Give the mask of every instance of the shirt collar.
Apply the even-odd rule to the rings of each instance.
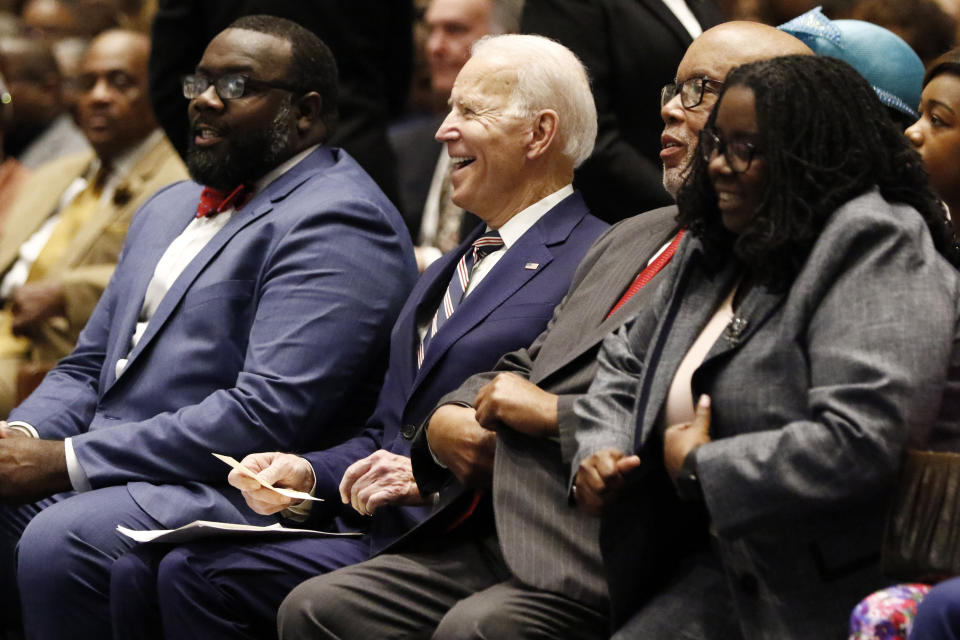
[[[264,175],[254,183],[256,193],[259,193],[273,182],[298,164],[321,145],[318,143],[298,153],[285,161]]]
[[[545,214],[574,192],[572,184],[567,185],[527,207],[513,216],[498,229],[506,249],[508,249]]]

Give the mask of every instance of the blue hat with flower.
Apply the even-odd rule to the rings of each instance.
[[[777,27],[805,42],[817,55],[836,57],[848,63],[870,82],[882,103],[915,119],[919,117],[916,109],[920,104],[924,67],[919,57],[904,40],[889,30],[869,22],[854,20],[831,20],[822,13],[822,7],[817,7]]]

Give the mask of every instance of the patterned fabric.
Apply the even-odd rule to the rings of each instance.
[[[914,583],[896,585],[873,593],[859,603],[854,609],[851,615],[849,640],[906,640],[916,614],[917,606],[930,590],[930,585]]]
[[[455,272],[440,304],[421,342],[417,355],[418,367],[422,366],[425,352],[431,338],[437,333],[439,329],[454,312],[462,299],[467,288],[474,266],[485,257],[505,245],[498,231],[493,230],[486,233],[473,242],[472,249],[467,251],[461,258],[457,265]]]

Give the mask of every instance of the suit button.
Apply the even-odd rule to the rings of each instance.
[[[403,438],[408,440],[412,440],[417,430],[416,426],[408,424],[404,425],[401,431],[401,434]]]
[[[737,582],[740,590],[749,595],[756,595],[759,590],[759,586],[757,578],[753,574],[747,573],[743,573],[738,576]]]

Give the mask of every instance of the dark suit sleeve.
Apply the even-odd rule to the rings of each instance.
[[[647,312],[624,325],[605,339],[598,356],[598,371],[588,393],[575,402],[573,408],[579,422],[576,438],[578,446],[572,462],[574,472],[583,460],[600,449],[611,448],[627,453],[632,452],[634,442],[635,422],[633,416],[645,351],[636,349],[637,344],[646,343],[636,336],[645,332],[641,327],[652,323],[651,313]]]

